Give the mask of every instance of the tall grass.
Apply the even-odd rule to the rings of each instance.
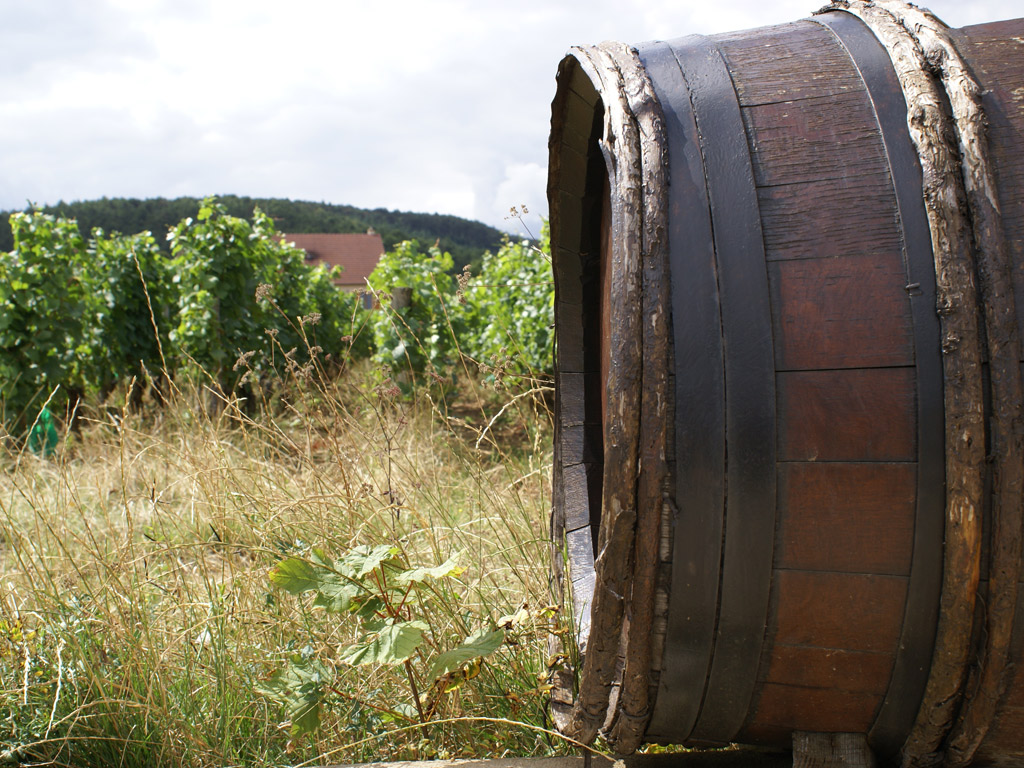
[[[538,610],[548,604],[550,418],[538,393],[514,395],[471,384],[447,400],[436,390],[409,400],[365,367],[328,382],[309,367],[279,386],[273,399],[255,404],[205,393],[202,382],[163,394],[164,403],[131,409],[116,403],[82,416],[80,431],[65,435],[55,457],[41,458],[8,441],[0,460],[0,761],[65,765],[274,765],[383,759],[547,754],[562,747],[545,730],[547,641],[553,622]],[[335,650],[354,638],[354,623],[271,587],[267,571],[282,557],[318,549],[338,555],[356,545],[394,543],[412,563],[437,564],[459,551],[467,571],[438,588],[422,609],[435,637],[459,640],[466,632],[527,608],[505,646],[484,664],[481,674],[446,695],[433,723],[415,727],[389,716],[390,703],[410,700],[407,679],[390,669],[349,668],[334,662]],[[295,652],[317,658],[337,672],[328,712],[315,738],[292,739],[282,706],[259,689]],[[508,720],[501,727],[479,717]]]

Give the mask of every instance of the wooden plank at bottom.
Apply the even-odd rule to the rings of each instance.
[[[862,733],[820,733],[794,732],[793,737],[793,768],[876,768],[877,762],[867,742],[866,736]]]

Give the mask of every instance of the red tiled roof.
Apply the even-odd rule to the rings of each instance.
[[[373,271],[384,252],[382,237],[376,233],[361,234],[337,233],[315,233],[311,234],[282,234],[282,240],[293,244],[306,252],[308,260],[324,263],[330,267],[341,266],[343,271],[337,284],[344,286],[365,287],[365,279]]]

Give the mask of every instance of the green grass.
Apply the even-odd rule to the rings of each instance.
[[[206,412],[195,405],[211,398],[196,390],[172,393],[164,406],[108,407],[84,418],[80,432],[65,436],[55,458],[43,460],[6,441],[0,469],[0,761],[68,765],[292,765],[387,759],[551,754],[566,747],[546,730],[546,663],[560,621],[541,611],[552,599],[549,591],[550,417],[539,394],[516,397],[471,382],[449,400],[424,392],[413,402],[374,387],[373,371],[357,369],[335,384],[309,379],[289,382],[286,396],[254,410],[230,401]],[[429,723],[415,724],[386,714],[400,704],[413,704],[405,669],[348,667],[336,661],[337,650],[354,639],[356,619],[327,613],[270,585],[267,572],[284,556],[310,554],[312,546],[338,556],[355,545],[397,544],[411,564],[437,565],[459,551],[467,571],[437,586],[413,611],[430,626],[434,651],[527,606],[504,647],[485,661],[479,674],[441,697]],[[299,651],[324,663],[336,676],[321,729],[313,738],[292,739],[285,709],[258,689]],[[421,692],[429,689],[429,652],[412,660]]]

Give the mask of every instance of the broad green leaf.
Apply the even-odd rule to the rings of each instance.
[[[300,594],[307,591],[317,590],[321,582],[320,568],[307,560],[293,556],[279,562],[271,569],[269,579],[276,585],[293,594]]]
[[[352,665],[371,665],[375,664],[392,665],[400,664],[412,656],[423,641],[423,634],[428,628],[424,622],[418,621],[390,622],[367,639],[352,645],[343,650],[339,657],[340,662]]]
[[[357,617],[368,624],[376,615],[380,611],[384,609],[385,605],[384,601],[380,597],[370,596],[362,601],[356,612]]]
[[[504,643],[505,632],[501,629],[491,631],[481,629],[467,637],[458,647],[441,654],[436,658],[430,668],[429,675],[430,679],[436,679],[460,669],[478,658],[486,656],[496,651]]]
[[[312,693],[307,693],[289,703],[287,710],[291,724],[290,730],[291,736],[299,736],[314,732],[319,728],[321,696],[319,691]]]
[[[370,573],[382,564],[393,560],[400,550],[392,545],[379,545],[372,548],[365,546],[358,546],[347,552],[337,565],[340,571],[356,579],[360,579]]]
[[[323,571],[317,589],[317,596],[314,602],[315,606],[322,607],[331,612],[341,613],[350,610],[353,598],[358,594],[359,588],[343,577],[330,571]]]
[[[264,685],[258,686],[259,691],[283,704],[290,720],[292,736],[298,736],[313,732],[319,727],[320,707],[323,694],[323,686],[330,681],[330,674],[328,669],[317,660],[305,660],[300,656],[293,656],[288,666],[276,672]]]
[[[425,581],[442,579],[451,576],[457,576],[464,572],[465,568],[459,566],[460,553],[455,553],[444,563],[435,567],[416,567],[397,574],[394,578],[395,583],[402,585],[425,582]]]
[[[364,621],[363,628],[366,633],[377,633],[394,623],[394,619],[380,618],[371,618]]]

